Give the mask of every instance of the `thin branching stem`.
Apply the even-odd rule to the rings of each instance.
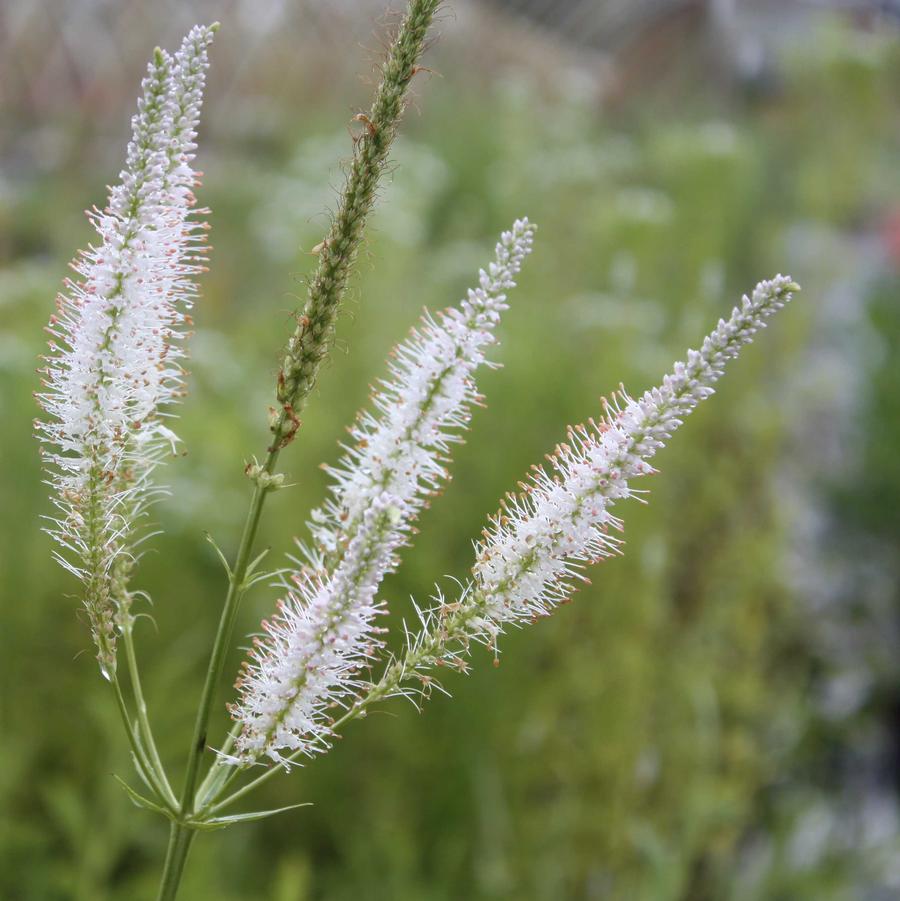
[[[305,754],[301,749],[286,757],[283,763],[269,767],[261,774],[222,800],[211,805],[201,812],[204,816],[212,816],[240,799],[251,793],[277,774],[288,769],[290,764],[298,762]],[[362,716],[369,704],[384,698],[387,693],[382,682],[367,695],[356,703],[334,722],[330,730],[332,734],[336,734],[340,728],[352,720]]]
[[[151,764],[164,797],[171,809],[176,810],[178,806],[178,801],[170,785],[157,748],[149,719],[147,705],[144,697],[134,645],[133,630],[133,618],[129,617],[123,625],[121,631],[125,648],[129,675],[137,711],[138,726]]]
[[[155,793],[163,805],[173,814],[177,811],[177,802],[170,788],[168,795],[165,790],[164,776],[157,772],[135,733],[135,729],[117,676],[113,675],[110,682],[115,694],[117,707],[130,743],[136,766],[141,777]]]
[[[221,615],[208,667],[194,729],[180,804],[181,813],[189,813],[193,806],[202,754],[206,748],[207,730],[215,694],[220,679],[238,608],[246,586],[247,571],[268,488],[257,484],[254,491],[236,558],[229,579],[229,585]],[[270,474],[274,471],[279,449],[275,448],[269,452],[263,469]]]

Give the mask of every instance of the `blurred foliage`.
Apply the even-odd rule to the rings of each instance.
[[[803,454],[802,412],[788,403],[790,383],[801,378],[830,266],[793,250],[797,228],[828,231],[850,245],[877,232],[882,215],[900,202],[896,172],[900,46],[892,39],[834,28],[787,60],[775,87],[722,101],[658,96],[607,117],[571,73],[538,85],[525,69],[458,72],[450,39],[437,51],[444,76],[421,88],[421,111],[407,122],[333,357],[284,465],[296,487],[272,497],[262,540],[282,554],[327,484],[316,464],[336,457],[335,442],[381,371],[385,354],[425,306],[444,307],[464,292],[502,227],[526,212],[541,229],[503,327],[499,369],[482,380],[488,401],[453,464],[454,481],[421,520],[421,536],[383,592],[393,605],[392,633],[444,573],[462,575],[472,563],[470,542],[501,495],[621,381],[634,393],[650,385],[759,278],[788,269],[805,293],[731,369],[718,392],[661,455],[649,505],[626,508],[627,553],[591,572],[593,582],[551,620],[504,640],[499,670],[480,652],[471,678],[446,677],[453,699],[436,696],[420,714],[398,702],[352,728],[328,756],[270,784],[254,803],[266,807],[308,799],[315,806],[198,839],[188,866],[184,899],[580,899],[845,899],[878,880],[855,851],[809,858],[796,850],[798,819],[815,826],[848,725],[821,729],[810,690],[820,666],[802,599],[785,576],[786,517],[778,476],[789,454]],[[69,254],[91,238],[77,211],[100,199],[111,168],[85,164],[84,148],[53,168],[1,187],[0,406],[4,432],[0,493],[2,740],[0,747],[0,895],[15,900],[152,898],[166,837],[165,826],[130,806],[110,775],[131,770],[107,685],[98,678],[84,622],[36,518],[50,511],[30,430],[40,333]],[[178,423],[189,454],[166,468],[173,495],[156,509],[163,532],[141,565],[140,582],[156,601],[137,638],[163,755],[176,769],[183,758],[225,580],[202,530],[232,549],[248,497],[241,462],[262,450],[274,366],[322,219],[349,139],[330,114],[347,101],[325,90],[299,108],[284,107],[269,127],[214,95],[201,153],[216,248],[196,316],[191,394]],[[865,466],[834,503],[868,533],[897,541],[897,492],[897,279],[886,263],[870,315],[895,348],[866,370]],[[244,604],[238,634],[249,634],[274,601],[272,592],[258,589]],[[897,695],[873,701],[876,721]]]

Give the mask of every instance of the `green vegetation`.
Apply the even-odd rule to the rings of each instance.
[[[397,171],[382,199],[334,353],[304,414],[304,427],[282,461],[296,488],[272,496],[263,540],[281,555],[325,487],[317,463],[337,457],[336,445],[390,349],[426,305],[435,310],[455,301],[502,227],[523,213],[541,225],[537,244],[501,329],[503,368],[483,379],[490,413],[478,415],[453,464],[454,481],[420,521],[421,536],[383,593],[393,604],[392,633],[440,574],[465,572],[485,512],[622,378],[632,394],[642,390],[761,277],[781,268],[806,289],[773,331],[730,369],[719,392],[660,456],[649,505],[627,508],[627,553],[595,569],[592,583],[550,621],[503,641],[500,669],[478,652],[472,676],[445,679],[455,699],[434,698],[419,714],[397,701],[352,728],[329,756],[271,782],[253,803],[261,808],[311,800],[315,806],[197,839],[184,887],[184,898],[454,901],[458,899],[838,899],[879,882],[883,851],[850,843],[809,856],[798,851],[798,826],[822,805],[841,804],[843,759],[860,760],[859,736],[884,743],[888,715],[896,715],[896,667],[871,654],[874,685],[861,709],[830,720],[819,711],[817,686],[829,665],[791,556],[793,495],[782,490],[822,434],[848,417],[860,436],[861,464],[810,476],[805,487],[861,547],[897,547],[898,466],[897,263],[874,251],[885,214],[900,203],[896,164],[900,43],[831,31],[784,65],[781,84],[767,96],[732,101],[641,98],[613,119],[567,89],[530,86],[527,73],[474,90],[480,74],[457,72],[449,47],[398,144]],[[130,772],[127,751],[65,573],[50,563],[51,542],[37,527],[49,507],[31,432],[39,337],[67,259],[89,232],[75,212],[101,197],[109,168],[84,170],[76,153],[56,170],[12,185],[0,217],[0,398],[4,438],[0,474],[0,670],[4,692],[0,749],[0,896],[30,901],[151,898],[167,834],[161,824],[131,806],[110,775]],[[200,144],[215,246],[192,347],[193,384],[178,427],[189,453],[164,472],[173,494],[155,510],[162,529],[136,580],[155,600],[136,632],[163,757],[182,759],[225,580],[203,530],[232,552],[249,490],[242,463],[259,449],[280,348],[292,329],[289,272],[311,272],[313,258],[301,254],[321,240],[330,170],[350,141],[330,112],[347,108],[339,83],[311,109],[280,109],[282,127],[250,141],[220,115]],[[843,348],[862,390],[849,410],[830,409],[826,385],[807,380],[823,309],[816,299],[839,282],[860,307]],[[272,592],[260,587],[247,596],[237,629],[247,635],[271,608]],[[849,337],[865,327],[879,352],[859,355]],[[895,587],[883,616],[896,623]],[[212,725],[224,734],[224,709]]]

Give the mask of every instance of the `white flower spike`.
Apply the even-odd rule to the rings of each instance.
[[[72,264],[79,280],[67,280],[48,328],[51,338],[39,401],[52,420],[36,423],[39,435],[52,449],[44,452],[59,514],[48,531],[64,546],[57,559],[80,579],[102,670],[108,675],[115,669],[116,618],[127,614],[127,578],[137,541],[136,525],[157,492],[150,484],[150,474],[176,438],[164,423],[165,407],[183,394],[182,341],[196,289],[192,278],[203,269],[204,224],[190,218],[198,176],[191,166],[207,65],[207,52],[215,27],[193,28],[174,57],[158,49],[148,68],[120,183],[111,190],[107,209],[88,212],[101,241],[80,254]]]
[[[278,614],[263,623],[264,637],[257,638],[236,685],[241,691],[240,703],[231,707],[232,716],[243,725],[236,744],[238,753],[231,763],[250,763],[263,754],[280,763],[285,759],[279,752],[284,749],[310,755],[329,748],[330,707],[354,696],[363,683],[357,673],[374,657],[381,644],[373,621],[385,609],[374,600],[379,584],[392,564],[394,551],[401,536],[391,525],[394,498],[385,493],[371,502],[356,537],[351,541],[333,575],[306,570],[293,573],[294,589],[278,605]]]
[[[609,530],[621,531],[622,523],[609,510],[616,501],[636,494],[630,480],[654,471],[649,461],[698,403],[710,395],[725,366],[779,308],[787,304],[798,287],[786,276],[762,282],[703,342],[700,351],[688,350],[687,362],[678,362],[660,385],[635,400],[620,391],[600,422],[570,429],[567,443],[558,447],[550,460],[550,470],[537,466],[523,493],[509,497],[478,545],[472,581],[452,605],[438,595],[435,606],[422,614],[422,630],[411,638],[407,652],[392,665],[374,691],[377,697],[394,692],[409,694],[400,684],[410,677],[431,684],[421,673],[439,663],[465,668],[464,657],[473,639],[496,650],[497,638],[508,625],[524,625],[546,615],[570,597],[585,565],[617,552],[619,541]]]
[[[473,377],[478,367],[486,363],[485,352],[496,340],[493,333],[502,312],[508,309],[506,292],[512,288],[525,257],[531,252],[535,227],[526,219],[517,220],[496,245],[494,262],[479,273],[479,287],[470,290],[459,306],[441,312],[436,320],[426,314],[406,342],[395,348],[388,369],[393,380],[382,383],[372,400],[377,412],[362,411],[350,433],[355,442],[336,467],[325,467],[334,480],[329,501],[312,512],[309,527],[317,547],[305,551],[313,564],[331,563],[341,555],[374,497],[387,490],[399,500],[403,523],[413,521],[428,497],[447,477],[444,461],[450,444],[460,440],[460,433],[469,423],[471,406],[480,400]]]

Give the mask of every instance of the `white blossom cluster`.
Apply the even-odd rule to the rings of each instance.
[[[396,509],[393,498],[386,493],[373,500],[365,512],[360,527],[333,573],[304,569],[291,574],[292,590],[278,603],[276,615],[262,623],[263,636],[256,638],[236,684],[241,694],[240,702],[229,709],[242,728],[236,740],[237,755],[230,762],[246,764],[265,754],[277,762],[286,762],[280,750],[300,751],[308,755],[327,749],[331,709],[353,696],[363,683],[358,679],[359,670],[373,659],[381,645],[374,619],[385,610],[374,598],[380,583],[393,562],[393,554],[403,535],[392,526]]]
[[[567,440],[550,458],[550,468],[536,467],[523,493],[508,497],[478,546],[473,580],[454,604],[438,595],[435,606],[422,613],[423,629],[411,638],[407,653],[386,674],[387,690],[408,694],[399,684],[412,676],[430,684],[423,672],[438,663],[465,668],[463,657],[471,639],[496,648],[497,637],[507,625],[523,625],[547,614],[570,597],[585,565],[617,552],[619,541],[611,531],[621,531],[622,523],[609,510],[616,500],[636,495],[630,480],[655,471],[648,462],[700,401],[711,395],[727,361],[737,356],[769,317],[789,301],[797,287],[788,277],[780,276],[761,283],[703,342],[700,350],[688,350],[687,362],[678,362],[660,385],[635,400],[620,391],[600,421],[570,429]]]
[[[101,240],[79,255],[71,265],[79,278],[67,280],[48,328],[51,337],[39,402],[52,419],[35,425],[49,447],[44,451],[59,512],[48,531],[64,546],[57,559],[84,582],[84,596],[102,667],[108,674],[115,666],[115,620],[119,605],[127,603],[124,583],[133,558],[136,524],[154,494],[148,476],[177,438],[165,424],[165,406],[183,393],[182,340],[196,290],[192,277],[202,270],[205,225],[191,218],[198,175],[191,166],[207,65],[207,51],[215,28],[197,26],[191,30],[174,56],[158,49],[148,68],[119,185],[111,189],[107,208],[87,213]]]
[[[654,471],[648,462],[700,401],[710,396],[728,361],[736,356],[770,316],[790,300],[794,285],[790,278],[781,276],[763,282],[704,340],[700,350],[688,350],[686,362],[678,362],[660,384],[634,401],[621,391],[601,421],[569,430],[568,443],[559,446],[550,460],[550,470],[537,468],[525,493],[512,497],[495,519],[484,541],[479,544],[474,570],[476,593],[485,599],[481,615],[470,624],[475,633],[491,638],[507,623],[523,623],[545,614],[570,595],[582,566],[615,552],[618,544],[610,529],[619,530],[622,524],[608,510],[616,500],[633,496],[630,480]]]
[[[351,432],[355,440],[338,467],[328,469],[334,480],[331,499],[313,514],[310,526],[316,546],[303,549],[310,566],[300,565],[290,578],[292,588],[273,619],[265,623],[237,684],[241,697],[231,710],[241,729],[235,741],[237,762],[249,763],[263,754],[283,763],[282,749],[310,754],[327,748],[331,721],[328,710],[356,696],[362,684],[357,676],[379,646],[373,619],[380,609],[373,599],[381,580],[396,564],[396,551],[407,541],[413,522],[428,498],[447,477],[445,465],[449,447],[469,421],[471,404],[479,399],[473,377],[495,339],[493,330],[506,306],[506,294],[532,245],[534,226],[521,219],[500,236],[493,263],[479,273],[479,283],[456,308],[447,309],[435,319],[427,315],[408,340],[395,349],[390,367],[391,380],[382,383],[373,400],[377,413],[362,412]]]
[[[473,377],[478,367],[486,363],[485,352],[496,340],[494,329],[507,305],[506,292],[513,287],[524,258],[531,252],[535,228],[527,219],[521,219],[502,235],[495,249],[495,261],[479,273],[479,286],[469,291],[458,307],[447,308],[435,319],[426,314],[407,341],[395,348],[388,365],[391,381],[382,381],[372,400],[377,412],[361,411],[350,433],[354,442],[336,467],[325,467],[333,480],[330,499],[311,514],[310,528],[316,547],[304,551],[314,563],[334,563],[356,531],[367,507],[385,490],[396,496],[404,524],[414,520],[428,498],[447,477],[445,465],[449,444],[460,440],[460,433],[469,423],[471,406],[480,400]]]

